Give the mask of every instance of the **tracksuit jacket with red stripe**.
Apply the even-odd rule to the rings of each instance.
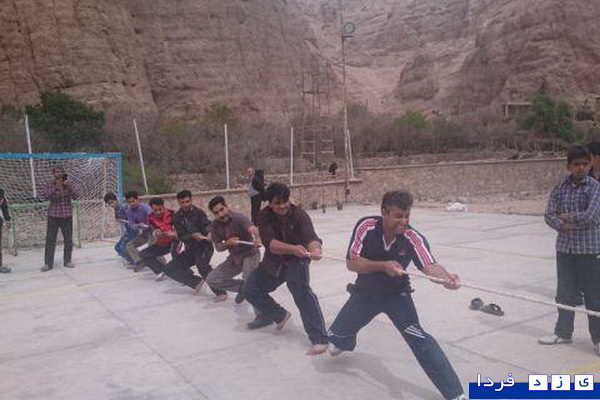
[[[396,260],[406,269],[412,261],[418,269],[422,270],[423,268],[436,262],[430,251],[428,241],[410,225],[403,235],[397,235],[387,247],[384,241],[382,220],[381,216],[361,218],[354,228],[347,253],[347,259],[356,259],[360,257],[373,261],[385,261]],[[392,277],[381,271],[364,274],[358,274],[355,284],[360,293],[369,296],[380,296],[400,291],[408,292],[412,291],[408,275]]]

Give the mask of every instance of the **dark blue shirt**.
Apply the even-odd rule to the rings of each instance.
[[[347,259],[351,260],[363,258],[373,261],[387,261],[394,260],[398,262],[406,269],[412,261],[418,269],[422,270],[423,268],[436,262],[430,251],[428,242],[422,235],[409,225],[405,233],[401,235],[396,235],[392,242],[386,245],[384,241],[382,219],[381,215],[372,217],[366,217],[359,220],[354,229],[347,252]],[[364,274],[358,274],[355,284],[359,292],[366,295],[384,295],[400,291],[411,291],[410,283],[408,275],[392,277],[381,271]]]
[[[122,221],[127,221],[127,206],[123,204],[120,204],[118,208],[115,211],[115,219]]]

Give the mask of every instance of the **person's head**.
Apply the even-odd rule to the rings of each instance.
[[[231,211],[227,205],[224,198],[221,196],[214,196],[209,202],[208,206],[210,210],[214,215],[216,220],[218,220],[222,222],[226,222],[230,220]]]
[[[5,198],[5,193],[4,189],[0,189],[0,201],[4,200]]]
[[[59,165],[55,166],[54,166],[52,170],[52,174],[56,180],[66,180],[66,175],[65,171],[63,167]]]
[[[406,230],[409,223],[410,213],[413,203],[413,197],[411,193],[403,189],[391,191],[384,194],[381,205],[381,210],[383,221],[384,231],[396,234],[403,234]]]
[[[115,209],[117,209],[119,205],[119,203],[115,194],[111,192],[108,192],[104,197],[104,202],[109,206]]]
[[[251,178],[254,174],[254,168],[250,167],[248,167],[246,171],[246,175]]]
[[[193,205],[192,202],[192,195],[191,191],[187,190],[181,190],[181,191],[177,193],[177,197],[178,203],[181,209],[185,212],[186,212],[190,211]]]
[[[573,146],[568,150],[567,155],[567,168],[575,180],[580,180],[584,178],[588,174],[590,165],[590,154],[586,148],[578,145],[579,146]]]
[[[137,208],[139,205],[139,196],[137,192],[135,191],[129,191],[125,194],[125,198],[127,203],[130,208]]]
[[[592,164],[599,165],[600,165],[600,141],[591,141],[586,147],[590,154]]]
[[[289,200],[290,194],[290,189],[284,184],[275,182],[270,184],[266,190],[265,196],[270,208],[279,216],[283,216],[288,214],[290,210],[291,204]]]
[[[150,199],[149,204],[151,207],[154,214],[161,215],[164,211],[164,203],[163,199],[158,197],[155,197]]]

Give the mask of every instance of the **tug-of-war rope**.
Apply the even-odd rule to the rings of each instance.
[[[518,299],[525,301],[544,305],[570,311],[595,317],[600,317],[600,312],[575,307],[551,301],[533,297],[518,293],[499,290],[483,286],[472,282],[464,281],[461,278],[460,283],[461,287],[494,294],[506,297]],[[442,284],[446,282],[444,279],[435,277],[428,276],[419,272],[405,271],[404,274],[422,279],[426,279],[432,282]],[[322,258],[345,263],[345,259],[321,254]]]
[[[499,290],[487,287],[471,282],[461,280],[460,283],[461,287],[469,288],[475,290],[499,295],[505,297],[514,298],[533,303],[540,304],[591,316],[596,317],[600,317],[600,312],[584,309],[562,304],[517,293]],[[404,274],[422,279],[426,279],[435,283],[446,283],[445,279],[428,276],[418,272],[406,271],[405,269]],[[321,254],[321,258],[346,263],[346,259],[344,259],[323,254]],[[238,241],[239,244],[255,246],[253,242],[245,241]],[[307,253],[307,257],[310,257],[310,253]]]

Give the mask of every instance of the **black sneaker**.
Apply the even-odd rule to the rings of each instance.
[[[0,266],[0,273],[11,273],[12,271],[12,269],[8,267],[2,266]]]
[[[265,317],[257,316],[253,321],[247,324],[247,328],[251,330],[258,329],[268,326],[274,323],[274,321]]]
[[[239,289],[234,300],[236,304],[241,304],[245,299],[244,293],[243,290],[243,282],[241,282],[240,285]]]
[[[49,271],[53,269],[53,267],[48,265],[44,265],[40,270],[40,272],[45,272]]]

